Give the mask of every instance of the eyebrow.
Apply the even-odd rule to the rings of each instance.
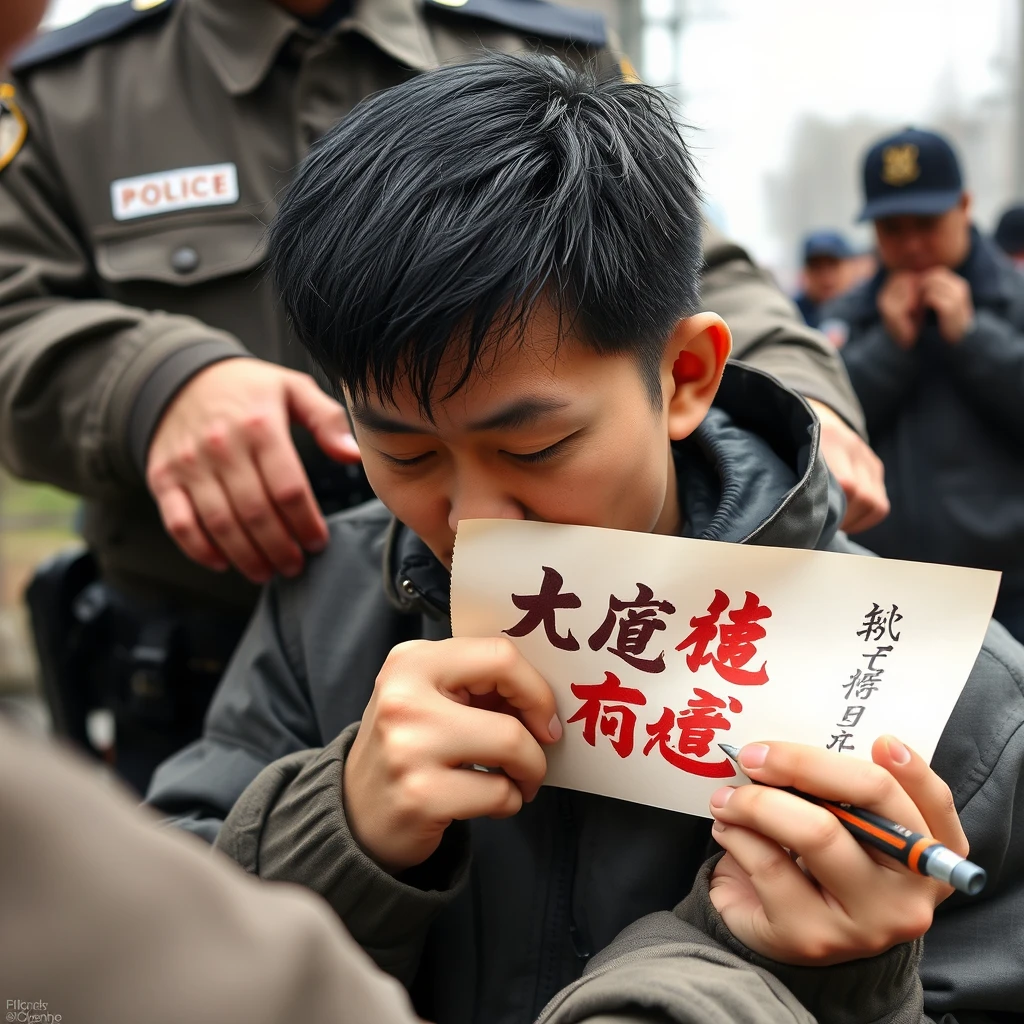
[[[546,415],[568,409],[571,403],[557,399],[525,398],[513,402],[483,419],[468,424],[468,430],[475,432],[498,430],[514,430],[532,425]],[[428,433],[421,426],[394,419],[374,409],[361,405],[353,405],[352,414],[362,426],[374,432],[394,434],[417,434]]]

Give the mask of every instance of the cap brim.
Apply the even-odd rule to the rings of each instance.
[[[821,247],[811,249],[805,253],[805,262],[820,257],[826,257],[838,260],[848,259],[853,253],[847,250],[842,250],[837,247]]]
[[[881,197],[868,202],[857,219],[859,222],[892,216],[907,215],[936,215],[944,213],[956,206],[960,200],[963,193],[959,190],[951,191],[911,192]]]

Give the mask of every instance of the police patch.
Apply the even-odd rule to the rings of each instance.
[[[908,143],[886,147],[882,154],[883,166],[881,174],[882,179],[886,184],[896,187],[902,187],[916,180],[921,173],[918,161],[918,146]]]
[[[28,134],[27,123],[15,100],[15,89],[10,83],[0,83],[0,172],[4,169],[14,158],[22,147]]]

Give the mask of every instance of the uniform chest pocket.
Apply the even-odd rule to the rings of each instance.
[[[248,273],[260,266],[265,257],[265,225],[252,215],[236,211],[220,214],[186,214],[156,223],[138,223],[130,226],[112,225],[96,229],[94,235],[96,269],[101,279],[116,290],[133,282],[144,282],[180,288],[189,288],[222,278]]]

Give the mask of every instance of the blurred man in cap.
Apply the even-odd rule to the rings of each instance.
[[[1024,419],[1020,416],[1024,390],[1024,280],[1001,254],[970,222],[971,203],[955,152],[947,140],[932,132],[909,129],[877,142],[867,153],[863,170],[865,205],[860,219],[874,221],[881,268],[874,278],[830,306],[823,315],[845,323],[847,338],[842,354],[866,413],[871,442],[883,460],[892,507],[890,518],[863,535],[863,542],[881,555],[998,569],[1005,573],[995,615],[1020,639],[1024,637]]]
[[[849,286],[849,261],[854,254],[846,239],[838,232],[833,230],[818,230],[805,236],[803,248],[803,290],[795,299],[807,325],[818,328],[820,321],[820,310],[824,304],[840,296]]]
[[[994,236],[994,240],[999,247],[1013,262],[1020,269],[1024,269],[1024,204],[1016,204],[1007,208],[1000,217]]]

